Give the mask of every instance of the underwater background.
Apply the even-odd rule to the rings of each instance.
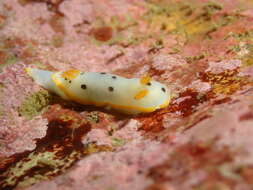
[[[70,0],[0,0],[0,190],[7,190],[165,190],[253,190],[253,26],[253,0]],[[54,71],[62,71],[70,69],[77,69],[83,71],[106,72],[117,74],[126,77],[140,77],[148,73],[152,78],[165,84],[172,90],[172,100],[169,106],[152,113],[129,116],[93,106],[87,106],[64,100],[40,87],[24,72],[26,67],[31,67]]]

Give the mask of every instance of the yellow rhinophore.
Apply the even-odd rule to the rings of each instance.
[[[80,72],[81,71],[77,70],[71,69],[73,70],[68,70],[64,72],[63,72],[61,76],[64,78],[69,79],[67,80],[71,80],[77,77],[80,73]]]
[[[151,80],[151,77],[149,75],[145,75],[140,78],[140,83],[144,85],[148,84]]]
[[[25,72],[30,76],[32,76],[31,72],[31,68],[25,68]]]

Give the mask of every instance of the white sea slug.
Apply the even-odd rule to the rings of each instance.
[[[158,109],[165,108],[169,104],[171,96],[170,90],[165,85],[153,80],[147,76],[140,78],[133,78],[129,79],[117,75],[100,72],[102,73],[94,72],[83,72],[76,70],[70,70],[62,72],[54,72],[32,68],[26,68],[26,72],[34,79],[37,84],[67,100],[71,100],[81,104],[100,106],[107,108],[111,108],[120,112],[128,114],[135,114],[147,112],[152,112]]]

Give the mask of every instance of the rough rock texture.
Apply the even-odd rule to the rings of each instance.
[[[35,92],[38,88],[26,75],[24,71],[24,64],[18,63],[13,66],[9,66],[4,68],[2,73],[0,73],[0,80],[2,85],[1,89],[1,106],[0,127],[1,125],[0,140],[1,148],[0,157],[9,156],[15,153],[19,153],[28,150],[32,150],[36,147],[35,140],[37,138],[41,138],[45,136],[47,128],[47,120],[42,118],[41,116],[37,116],[29,120],[21,116],[18,111],[21,104],[29,94]]]
[[[0,4],[0,189],[33,190],[84,190],[114,190],[119,189],[132,190],[253,190],[253,139],[253,55],[253,2],[246,0],[235,1],[219,0],[192,0],[188,1],[178,0],[70,0],[2,0]],[[65,70],[73,68],[85,71],[109,72],[128,77],[139,77],[148,73],[153,78],[167,85],[172,91],[172,101],[168,107],[153,113],[134,116],[126,116],[97,107],[80,105],[72,102],[65,101],[41,88],[30,79],[24,71],[27,66],[51,70]]]

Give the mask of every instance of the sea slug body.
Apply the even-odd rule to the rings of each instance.
[[[133,78],[129,79],[117,75],[100,72],[82,72],[78,70],[70,70],[62,72],[54,72],[32,68],[26,68],[26,72],[33,78],[35,82],[51,92],[52,92],[67,100],[71,100],[81,104],[100,106],[113,109],[126,114],[134,114],[152,112],[158,109],[167,107],[170,102],[171,96],[170,90],[165,85],[153,80],[147,76],[140,78]]]

